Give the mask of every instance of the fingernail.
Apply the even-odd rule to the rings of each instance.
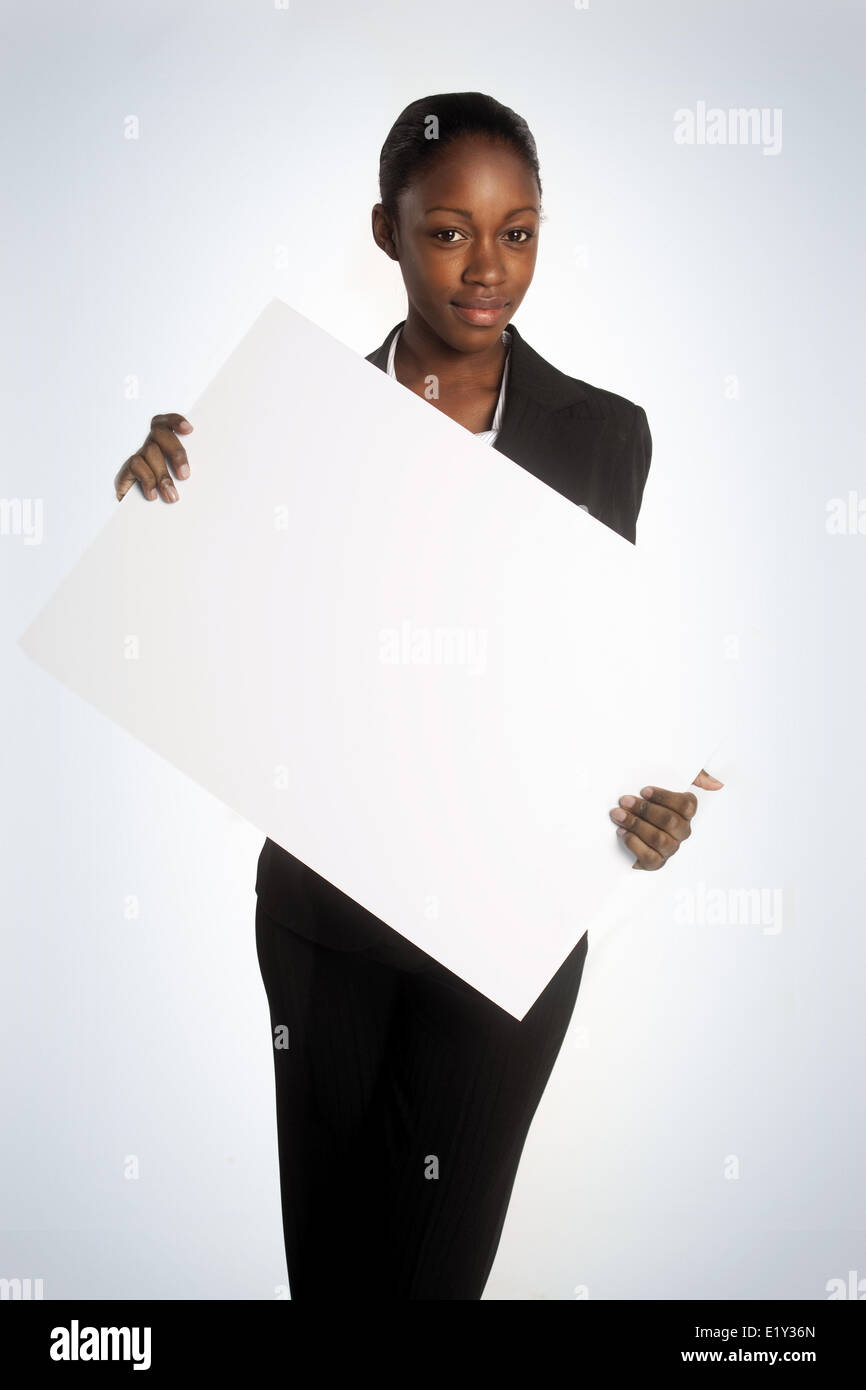
[[[169,482],[165,486],[165,490],[166,494],[172,502],[178,501],[178,494],[173,484]]]
[[[622,837],[626,836],[626,831],[624,827],[619,827],[616,832],[617,836]]]
[[[627,813],[623,810],[618,808],[610,811],[611,818],[616,821],[622,823],[627,819]]]
[[[646,798],[651,798],[653,794],[653,787],[645,787],[641,789],[641,795]]]
[[[185,479],[189,477],[189,467],[187,463],[183,463],[178,466],[178,474],[181,478]]]
[[[628,808],[633,807],[636,803],[636,798],[632,795],[625,795],[620,797],[620,804]]]

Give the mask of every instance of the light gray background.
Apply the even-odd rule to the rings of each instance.
[[[832,499],[866,499],[862,437],[862,4],[592,2],[568,4],[314,6],[223,3],[3,11],[2,137],[7,188],[3,272],[3,446],[0,464],[3,668],[2,926],[3,1152],[0,1180],[0,1278],[42,1279],[45,1297],[271,1298],[285,1294],[269,1022],[254,946],[254,876],[261,835],[31,665],[13,643],[116,507],[110,481],[157,411],[188,409],[266,298],[276,293],[360,352],[369,352],[406,311],[398,269],[374,248],[369,229],[380,144],[403,105],[424,93],[475,88],[496,96],[526,116],[539,144],[546,215],[534,285],[514,319],[533,346],[562,369],[643,404],[654,436],[654,457],[637,544],[664,550],[681,587],[698,561],[718,572],[712,618],[723,617],[737,727],[717,793],[703,792],[692,838],[588,960],[571,1029],[533,1125],[486,1298],[827,1298],[829,1280],[866,1279],[863,1069],[862,600],[866,530],[828,531]],[[675,144],[675,111],[708,107],[782,110],[782,148]],[[16,520],[19,500],[42,514],[42,534],[28,538]],[[689,905],[713,894],[723,908],[713,922]],[[634,595],[635,623],[664,623]],[[351,1296],[335,1267],[335,1297]]]

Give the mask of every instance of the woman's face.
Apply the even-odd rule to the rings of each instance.
[[[458,351],[473,352],[489,348],[512,318],[528,290],[535,268],[540,217],[538,184],[528,163],[509,145],[478,136],[463,136],[446,146],[441,157],[399,195],[396,228],[377,203],[373,211],[373,232],[378,245],[399,262],[410,306],[439,338]],[[489,301],[486,309],[472,309],[480,301]]]

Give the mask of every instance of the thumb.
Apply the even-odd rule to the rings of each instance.
[[[696,785],[704,789],[715,790],[724,786],[724,783],[702,769],[694,780],[692,785]]]

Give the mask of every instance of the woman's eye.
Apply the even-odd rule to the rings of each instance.
[[[534,232],[527,229],[513,228],[506,231],[506,237],[514,244],[524,244],[534,236]],[[456,244],[450,239],[464,236],[458,229],[441,229],[433,233],[435,239],[446,239],[443,244]]]

